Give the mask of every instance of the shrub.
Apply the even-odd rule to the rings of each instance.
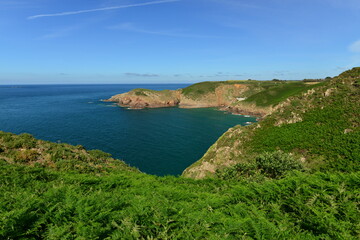
[[[261,172],[269,177],[274,178],[278,178],[282,176],[287,172],[293,170],[300,170],[303,168],[301,164],[298,160],[294,158],[294,156],[288,153],[285,153],[281,151],[277,151],[273,152],[266,152],[260,155],[256,158],[256,165],[257,167]]]
[[[225,180],[236,179],[245,179],[250,181],[261,182],[267,178],[279,178],[284,176],[288,172],[292,170],[302,170],[303,168],[302,164],[291,154],[280,151],[276,151],[274,152],[266,152],[260,155],[256,158],[254,162],[248,163],[239,163],[231,167],[219,170],[218,170],[216,174],[218,178]]]

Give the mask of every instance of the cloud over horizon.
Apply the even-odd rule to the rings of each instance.
[[[179,0],[158,0],[160,1],[155,1],[143,3],[126,5],[108,7],[92,9],[81,10],[75,11],[70,11],[57,13],[47,14],[42,14],[30,16],[26,19],[31,20],[46,17],[53,17],[64,16],[81,14],[86,13],[103,11],[107,11],[111,10],[129,8],[134,7],[138,7],[152,5],[181,1]]]
[[[134,73],[126,73],[123,75],[131,77],[158,77],[161,75],[155,74],[150,74]]]

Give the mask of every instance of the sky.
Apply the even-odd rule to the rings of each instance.
[[[0,84],[61,84],[96,83],[191,83],[195,82],[246,79],[269,80],[273,79],[296,80],[307,78],[322,78],[336,75],[355,66],[360,66],[360,0],[85,0],[0,0]]]

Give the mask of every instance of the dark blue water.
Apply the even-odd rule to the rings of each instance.
[[[0,86],[0,130],[15,133],[29,133],[38,138],[55,142],[60,141],[76,145],[80,144],[89,149],[99,149],[109,153],[146,173],[160,175],[180,175],[184,169],[202,157],[208,148],[229,128],[235,125],[255,121],[255,118],[236,116],[212,109],[185,109],[173,108],[134,110],[130,110],[118,107],[111,103],[103,103],[100,99],[106,99],[116,94],[126,92],[134,88],[142,87],[156,90],[181,88],[187,85],[143,85],[43,85],[11,86]]]

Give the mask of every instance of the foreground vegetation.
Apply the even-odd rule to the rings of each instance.
[[[199,181],[173,177],[158,177],[126,171],[97,176],[93,174],[80,174],[57,171],[45,168],[11,165],[2,160],[0,166],[0,238],[5,239],[358,239],[360,232],[359,206],[360,196],[360,176],[359,172],[349,173],[320,173],[312,174],[297,172],[292,172],[283,179],[275,180],[268,179],[261,182],[253,182],[245,180],[229,181],[216,179]]]
[[[27,134],[18,135],[0,132],[0,239],[295,239],[360,239],[360,162],[359,107],[360,67],[318,85],[315,89],[310,88],[287,101],[279,103],[278,111],[256,125],[245,127],[238,126],[225,133],[196,166],[200,166],[205,163],[221,166],[210,178],[199,180],[171,176],[160,177],[144,174],[107,154],[97,150],[87,151],[81,146],[54,143],[38,140]],[[271,90],[270,86],[259,98],[271,100]],[[230,159],[237,164],[225,168],[222,164]],[[288,90],[280,91],[276,96],[283,97]],[[280,89],[289,85],[278,85]]]

